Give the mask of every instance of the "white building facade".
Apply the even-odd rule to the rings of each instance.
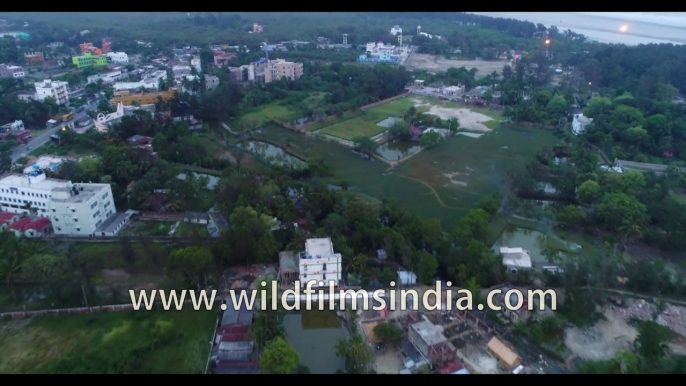
[[[0,77],[5,78],[25,78],[25,71],[23,67],[19,66],[6,65],[2,64],[0,67]]]
[[[399,34],[402,34],[402,29],[399,25],[395,25],[391,28],[390,33],[391,35],[395,36]]]
[[[67,104],[69,100],[68,83],[61,81],[53,81],[48,79],[41,82],[37,82],[34,84],[36,91],[36,96],[38,100],[43,101],[47,98],[51,97],[55,99],[58,105],[62,105]]]
[[[116,212],[110,184],[74,183],[69,181],[46,178],[46,175],[33,173],[28,175],[8,175],[0,180],[0,211],[22,214],[33,214],[50,219],[56,235],[87,236],[93,235],[96,229]]]
[[[53,189],[50,205],[50,213],[55,235],[89,236],[95,234],[96,229],[116,212],[112,195],[111,186],[107,184],[91,183],[82,183],[72,184],[68,186]]]
[[[123,75],[122,71],[115,71],[102,74],[98,74],[87,77],[87,83],[97,83],[102,78],[103,83],[107,84],[116,82],[120,80]]]
[[[578,135],[584,132],[586,128],[593,120],[590,118],[586,117],[582,114],[575,114],[574,117],[572,124],[572,131],[574,135]]]
[[[318,238],[316,239],[307,239],[305,245],[305,251],[300,253],[299,266],[299,274],[301,285],[304,287],[308,281],[316,280],[317,284],[313,287],[321,286],[326,287],[333,283],[333,285],[338,286],[341,279],[342,267],[342,255],[334,252],[333,245],[330,238]]]
[[[110,52],[106,54],[106,55],[112,63],[121,64],[127,64],[129,63],[129,59],[128,55],[124,52]]]

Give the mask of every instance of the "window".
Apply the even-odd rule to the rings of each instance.
[[[78,218],[74,218],[74,222],[78,222]]]
[[[80,231],[80,227],[79,229],[77,226],[76,231]]]
[[[326,265],[324,262],[322,269],[324,271],[326,271],[327,270]]]
[[[52,209],[52,212],[55,213],[56,211],[56,209]]]
[[[307,277],[306,273],[304,276],[305,280]]]
[[[306,270],[307,272],[308,267],[306,264],[304,267],[305,272]]]
[[[323,274],[323,280],[326,280],[326,276],[327,275]]]
[[[61,231],[61,227],[57,227],[57,230],[60,231]]]
[[[74,213],[75,213],[75,209],[73,208],[70,210]]]

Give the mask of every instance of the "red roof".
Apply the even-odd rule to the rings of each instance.
[[[51,225],[51,221],[48,218],[40,217],[26,225],[24,229],[25,231],[30,229],[31,230],[39,231],[40,232],[44,231],[47,227]]]
[[[8,226],[8,229],[13,230],[21,231],[23,232],[27,230],[43,231],[48,226],[51,224],[50,220],[46,218],[38,218],[33,220],[27,217],[25,217],[13,223]]]
[[[463,364],[456,360],[454,360],[446,364],[439,370],[441,374],[451,374],[464,368]]]
[[[11,230],[24,231],[24,228],[31,222],[31,218],[25,217],[17,221],[12,223],[8,226],[8,229]]]
[[[15,213],[7,212],[0,212],[0,224],[3,224],[12,220],[16,215]]]

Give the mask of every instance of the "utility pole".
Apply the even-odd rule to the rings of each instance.
[[[84,301],[87,308],[88,306],[87,298],[86,296],[85,289],[82,283],[82,291],[84,299]]]

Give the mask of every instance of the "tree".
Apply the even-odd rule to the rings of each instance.
[[[568,205],[562,208],[561,208],[556,211],[557,219],[558,223],[565,226],[570,227],[574,227],[581,224],[584,219],[585,215],[584,211],[580,208],[574,205]]]
[[[226,234],[222,237],[226,239],[232,251],[232,256],[236,257],[231,263],[251,264],[256,263],[260,263],[264,264],[273,262],[280,249],[280,245],[274,237],[272,230],[271,232],[272,217],[259,213],[251,207],[238,207],[233,210],[229,219],[231,226]]]
[[[384,322],[377,325],[373,328],[373,332],[376,338],[382,342],[389,343],[395,346],[399,345],[403,338],[403,332],[397,325],[388,322]]]
[[[285,331],[282,324],[283,318],[283,309],[273,309],[269,306],[265,311],[261,311],[257,314],[256,318],[251,327],[251,334],[256,345],[260,349],[265,347],[267,343],[279,337],[285,337]],[[264,278],[268,285],[263,289],[267,295],[266,298],[266,304],[271,304],[272,294],[271,286],[273,281],[271,278]]]
[[[618,229],[623,223],[632,223],[641,226],[647,221],[647,208],[634,197],[624,193],[606,193],[601,200],[596,214],[601,221],[606,225],[608,229]]]
[[[348,339],[339,339],[335,346],[336,355],[340,358],[344,359],[345,363],[346,372],[350,374],[364,374],[369,373],[373,359],[367,345],[366,339],[358,333],[357,333]]]
[[[200,247],[192,246],[173,251],[170,255],[167,267],[168,274],[173,277],[190,279],[196,286],[200,287],[201,283],[206,283],[208,273],[209,275],[214,265],[214,260],[213,256],[207,249]]]
[[[288,341],[281,337],[277,337],[266,344],[260,359],[260,366],[263,371],[273,374],[291,374],[297,369],[300,362],[299,354],[297,352]]]
[[[582,183],[578,188],[577,193],[577,197],[579,201],[585,204],[591,204],[595,202],[600,197],[601,193],[601,189],[599,185],[596,181],[591,180],[587,180]]]
[[[60,291],[62,286],[70,277],[70,265],[68,260],[64,255],[41,254],[37,254],[30,257],[23,262],[21,266],[22,270],[22,276],[29,278],[46,282],[51,289],[56,292],[57,297],[60,298]]]
[[[642,358],[649,364],[653,365],[665,357],[668,351],[668,347],[666,343],[673,337],[670,329],[657,323],[649,320],[650,321],[642,321],[638,327],[638,335],[634,343],[637,351]]]
[[[375,141],[368,137],[356,137],[353,141],[355,148],[360,151],[370,156],[372,156],[377,149],[378,145]]]
[[[420,262],[418,275],[421,282],[427,285],[431,285],[433,281],[434,276],[438,270],[439,264],[436,258],[432,254],[428,253],[423,253]]]
[[[440,134],[434,131],[426,133],[424,133],[420,138],[420,145],[429,148],[436,146],[439,142],[441,138]]]

